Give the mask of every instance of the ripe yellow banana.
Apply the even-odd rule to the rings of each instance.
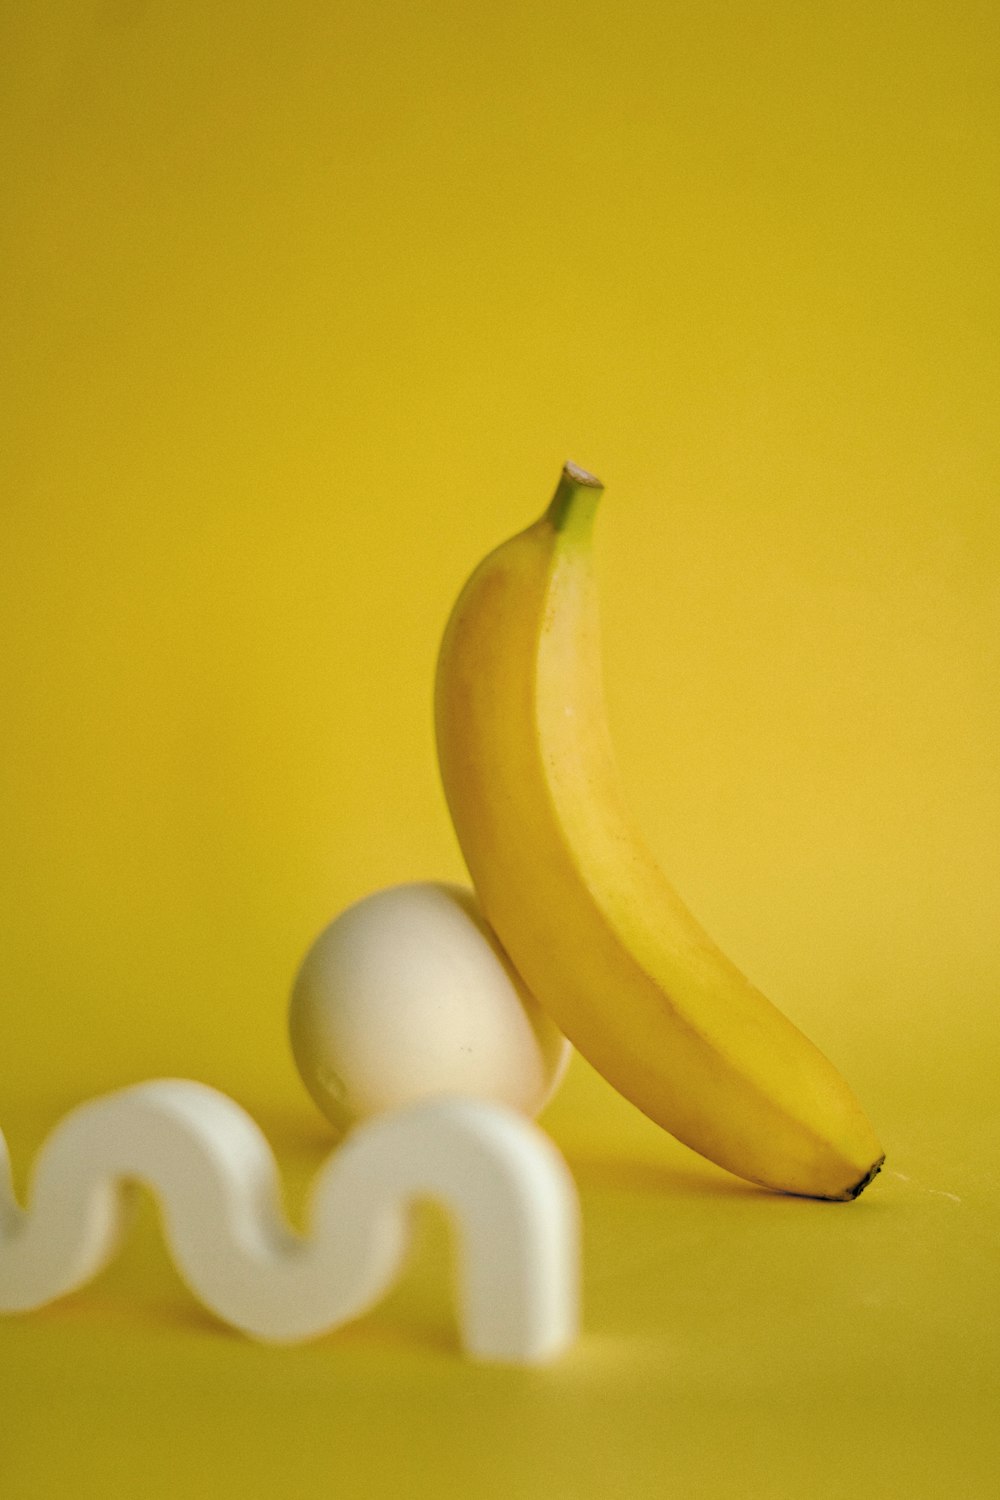
[[[856,1197],[878,1171],[885,1156],[860,1105],[834,1066],[723,954],[690,914],[647,850],[623,802],[606,723],[592,549],[593,519],[603,487],[593,476],[567,463],[552,502],[541,519],[493,551],[472,574],[454,608],[442,641],[437,670],[435,717],[442,780],[457,835],[485,914],[527,985],[586,1059],[623,1095],[688,1146],[740,1177],[789,1193],[842,1201]]]

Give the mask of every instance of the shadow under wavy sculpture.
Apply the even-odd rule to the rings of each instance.
[[[458,1317],[465,1351],[474,1359],[523,1364],[545,1363],[562,1353],[576,1336],[579,1304],[579,1212],[573,1176],[552,1141],[533,1123],[504,1106],[458,1096],[424,1101],[358,1126],[320,1167],[311,1187],[304,1235],[294,1232],[283,1215],[278,1167],[265,1136],[245,1111],[226,1095],[196,1081],[163,1079],[132,1086],[83,1104],[63,1118],[37,1152],[26,1209],[15,1200],[5,1142],[0,1132],[0,1313],[28,1312],[76,1289],[95,1276],[114,1257],[126,1229],[132,1183],[146,1182],[160,1201],[165,1237],[180,1274],[193,1294],[218,1317],[258,1340],[289,1343],[315,1337],[364,1314],[385,1294],[401,1270],[410,1241],[411,1206],[416,1199],[433,1198],[449,1210],[458,1227]]]

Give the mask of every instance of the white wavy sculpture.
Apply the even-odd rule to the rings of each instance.
[[[56,1126],[35,1160],[28,1209],[21,1208],[14,1198],[5,1143],[0,1133],[0,1312],[27,1312],[66,1294],[95,1276],[113,1256],[123,1236],[132,1181],[147,1182],[161,1202],[165,1235],[179,1272],[194,1295],[220,1318],[260,1340],[290,1342],[314,1337],[363,1314],[383,1296],[399,1273],[410,1240],[409,1209],[414,1199],[434,1197],[452,1212],[459,1230],[459,1319],[466,1351],[477,1359],[529,1364],[551,1360],[567,1347],[577,1331],[579,1291],[578,1207],[574,1181],[560,1153],[539,1128],[505,1107],[463,1097],[424,1101],[358,1127],[326,1160],[312,1184],[304,1236],[294,1233],[282,1212],[279,1172],[268,1142],[253,1120],[229,1097],[192,1080],[157,1080],[121,1090],[77,1107]]]

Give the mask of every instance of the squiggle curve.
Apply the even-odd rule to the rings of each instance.
[[[573,1177],[557,1149],[539,1128],[504,1106],[458,1097],[423,1101],[360,1126],[328,1157],[311,1185],[305,1235],[295,1234],[282,1213],[279,1171],[268,1142],[251,1117],[228,1096],[195,1081],[164,1079],[129,1087],[86,1103],[65,1116],[42,1145],[35,1160],[28,1209],[21,1208],[13,1194],[5,1143],[0,1132],[0,1312],[26,1312],[64,1295],[94,1277],[115,1254],[125,1230],[128,1183],[147,1182],[161,1202],[165,1237],[181,1275],[194,1295],[216,1315],[258,1340],[291,1342],[314,1337],[361,1315],[384,1295],[398,1274],[409,1243],[409,1206],[415,1198],[434,1197],[450,1210],[459,1227],[459,1319],[466,1353],[478,1359],[530,1364],[552,1360],[570,1344],[577,1330],[579,1292],[578,1205]]]

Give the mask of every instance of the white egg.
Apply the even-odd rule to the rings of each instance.
[[[428,1096],[455,1093],[503,1102],[532,1117],[540,1111],[561,1082],[571,1051],[569,1043],[528,992],[481,913],[473,893],[459,886],[429,882],[402,885],[379,891],[350,906],[323,930],[306,956],[293,986],[289,1014],[290,1043],[302,1079],[319,1108],[342,1131],[353,1123]]]

